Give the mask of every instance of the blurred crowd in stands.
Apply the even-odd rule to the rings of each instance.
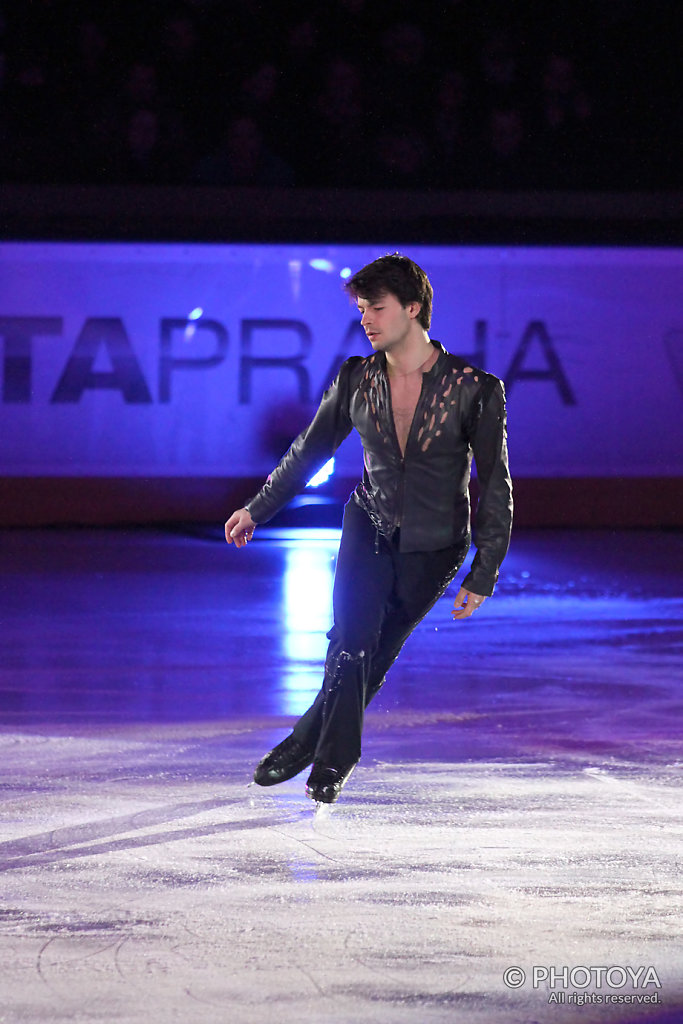
[[[0,0],[0,180],[5,182],[123,184],[127,183],[443,189],[654,189],[679,187],[683,3],[679,0],[438,0],[317,0],[239,0],[134,0]]]

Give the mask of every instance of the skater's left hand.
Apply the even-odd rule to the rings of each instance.
[[[456,597],[452,615],[453,619],[463,619],[471,616],[483,603],[487,597],[475,594],[461,587]]]

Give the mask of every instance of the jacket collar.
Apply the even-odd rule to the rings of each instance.
[[[449,354],[440,342],[430,338],[430,342],[439,352],[437,359],[431,368],[422,375],[431,378],[437,375],[443,368],[444,363]],[[386,355],[384,352],[379,352],[369,358],[375,359],[385,376],[387,374]]]
[[[449,354],[442,344],[434,339],[430,339],[433,346],[438,350],[439,354],[433,366],[427,371],[425,375],[430,377],[435,376],[442,370],[445,362]]]

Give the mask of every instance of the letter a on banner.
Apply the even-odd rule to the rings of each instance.
[[[93,318],[86,321],[53,394],[51,401],[55,403],[78,403],[85,390],[119,390],[126,403],[135,404],[152,403],[152,397],[121,320],[117,318]],[[102,345],[108,353],[112,369],[108,371],[94,371],[94,363]]]
[[[324,390],[328,388],[337,375],[343,363],[351,352],[355,354],[365,354],[368,346],[367,338],[359,320],[355,319],[349,324],[340,346],[331,363],[323,380],[319,395],[320,398]]]
[[[555,381],[564,405],[576,405],[576,399],[564,371],[544,321],[530,321],[513,356],[510,366],[504,376],[506,388],[509,394],[514,382],[520,380]],[[546,369],[527,369],[523,366],[533,339],[538,339],[546,361]]]

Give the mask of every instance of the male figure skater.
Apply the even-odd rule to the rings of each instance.
[[[364,475],[346,505],[333,591],[334,616],[321,691],[287,737],[259,762],[253,778],[257,784],[268,787],[293,777],[312,763],[305,793],[316,802],[334,803],[360,756],[364,712],[409,635],[453,580],[471,544],[468,487],[472,455],[476,462],[480,494],[476,514],[476,555],[455,601],[453,619],[467,619],[493,591],[509,543],[512,515],[512,493],[507,458],[505,397],[502,381],[448,352],[429,336],[433,291],[425,271],[399,252],[376,259],[349,279],[344,288],[356,301],[373,354],[348,358],[324,396],[311,424],[296,439],[256,496],[231,515],[225,525],[226,540],[240,549],[252,538],[256,525],[264,523],[297,494],[355,426],[364,447]]]

